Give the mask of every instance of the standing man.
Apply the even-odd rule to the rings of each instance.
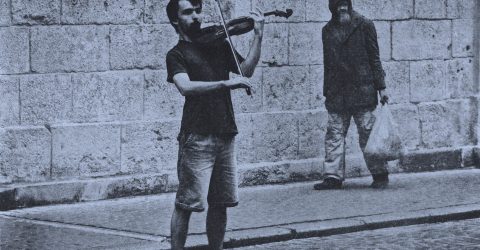
[[[218,44],[206,45],[195,44],[192,39],[199,32],[202,21],[202,0],[170,0],[166,9],[170,22],[179,35],[179,43],[168,52],[166,59],[168,75],[167,81],[175,84],[179,91],[185,98],[181,127],[179,137],[179,151],[177,168],[179,181],[179,186],[176,197],[175,206],[171,222],[171,243],[172,249],[183,249],[186,241],[189,221],[192,212],[204,212],[208,199],[208,208],[206,226],[207,235],[210,249],[222,249],[227,219],[227,207],[233,207],[238,204],[236,159],[234,147],[237,131],[232,104],[230,91],[234,89],[246,89],[251,87],[248,78],[240,77],[229,80],[229,72],[239,73],[231,49],[226,41]],[[248,55],[244,60],[239,54],[240,66],[246,77],[251,77],[260,58],[264,21],[263,15],[258,8],[256,12],[251,12],[252,17],[255,21],[254,28],[255,36]]]
[[[378,103],[378,95],[379,93],[382,105],[388,102],[388,97],[385,93],[386,86],[384,80],[385,75],[380,61],[376,30],[373,22],[354,11],[351,0],[329,0],[329,8],[332,14],[332,18],[325,26],[322,31],[322,36],[324,55],[324,95],[326,99],[325,105],[328,112],[328,125],[325,141],[325,178],[323,182],[314,185],[315,190],[336,189],[341,188],[345,173],[345,139],[350,123],[351,117],[353,117],[358,130],[360,147],[364,150],[375,120],[374,111]],[[367,166],[373,177],[372,188],[385,188],[389,181],[386,161],[370,158],[364,154]]]

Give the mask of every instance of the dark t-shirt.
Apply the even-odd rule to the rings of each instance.
[[[166,61],[168,74],[167,81],[173,84],[173,76],[179,73],[187,73],[191,81],[203,81],[207,82],[225,80],[229,80],[229,72],[239,73],[234,58],[228,43],[226,42],[216,46],[207,47],[180,40],[178,44],[167,53]],[[185,133],[194,133],[204,135],[214,134],[215,135],[236,134],[238,133],[229,89],[221,89],[204,94],[192,96],[186,96],[183,112],[180,134]],[[240,62],[244,59],[236,52]]]

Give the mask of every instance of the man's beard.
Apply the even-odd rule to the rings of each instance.
[[[338,16],[339,23],[342,24],[346,24],[350,23],[351,19],[351,15],[347,12],[340,12]]]
[[[188,27],[184,27],[183,29],[184,33],[188,35],[191,38],[195,37],[199,35],[201,31],[201,23],[199,22],[192,22]]]

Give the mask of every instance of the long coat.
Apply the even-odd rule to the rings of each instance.
[[[326,98],[326,106],[327,110],[336,112],[351,111],[361,108],[374,108],[378,103],[378,90],[386,89],[384,78],[385,76],[379,56],[379,50],[376,30],[372,21],[353,11],[351,23],[344,33],[337,31],[337,25],[333,19],[324,26],[322,30],[322,36],[324,56],[324,95]]]

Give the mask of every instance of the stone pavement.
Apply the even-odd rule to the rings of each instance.
[[[273,250],[284,250],[329,249],[352,249],[353,247],[357,250],[362,249],[380,249],[391,250],[396,249],[400,250],[409,249],[450,249],[454,250],[463,249],[480,249],[480,219],[472,219],[470,220],[465,220],[432,224],[425,224],[365,231],[325,237],[320,237],[304,239],[299,239],[281,242],[238,248],[238,250],[250,250],[254,249]]]
[[[370,177],[348,179],[343,190],[323,191],[312,190],[313,183],[301,183],[285,185],[253,187],[241,189],[241,204],[236,208],[229,210],[228,231],[226,237],[226,246],[235,247],[295,239],[355,232],[365,230],[480,217],[480,169],[466,169],[450,171],[391,175],[391,186],[384,190],[374,190],[367,187],[371,181]],[[157,195],[68,205],[59,205],[16,210],[0,213],[0,249],[168,249],[169,223],[171,213],[173,208],[174,194]],[[206,245],[206,237],[204,233],[205,213],[193,215],[187,245],[199,247]]]

